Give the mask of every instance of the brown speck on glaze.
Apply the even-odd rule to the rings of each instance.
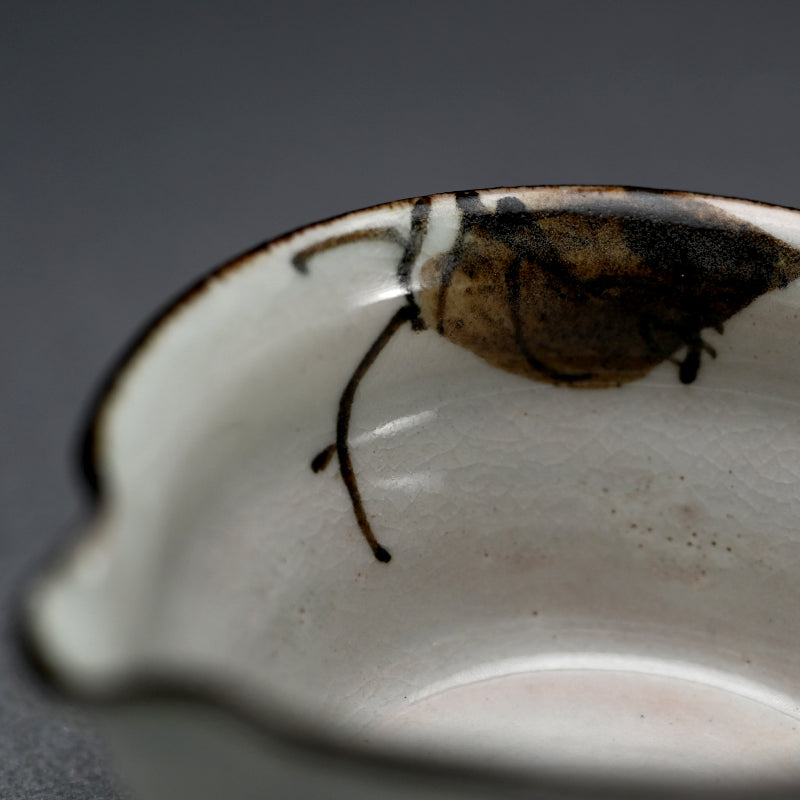
[[[716,358],[715,350],[702,337],[708,327],[722,334],[725,321],[766,292],[783,287],[800,276],[800,251],[695,195],[616,187],[590,192],[579,188],[563,190],[558,203],[551,208],[532,210],[513,192],[498,200],[495,211],[486,207],[477,191],[460,192],[453,195],[460,219],[453,247],[421,264],[417,286],[411,276],[427,234],[432,198],[413,200],[409,233],[392,228],[373,228],[321,241],[296,254],[292,262],[301,273],[308,274],[308,260],[316,254],[363,239],[383,239],[403,247],[396,274],[407,300],[369,349],[346,386],[339,403],[336,440],[312,460],[312,470],[323,471],[335,450],[359,527],[379,562],[392,558],[375,537],[362,502],[349,454],[349,416],[359,382],[393,335],[408,321],[415,331],[431,330],[504,370],[550,384],[587,388],[617,387],[642,377],[663,361],[676,363],[679,382],[690,385],[698,376],[704,354]]]

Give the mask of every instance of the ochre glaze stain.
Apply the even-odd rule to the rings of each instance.
[[[682,348],[688,348],[678,376],[685,384],[693,381],[699,371],[701,351],[709,349],[700,336],[703,328],[716,328],[759,296],[800,276],[800,255],[796,250],[713,206],[690,196],[660,195],[660,217],[652,218],[653,206],[643,208],[634,191],[621,196],[607,212],[597,207],[569,210],[531,212],[512,198],[500,201],[497,213],[488,212],[476,198],[462,205],[462,226],[453,252],[433,259],[422,267],[420,288],[415,296],[423,323],[497,367],[538,380],[588,387],[615,386],[641,377]]]
[[[312,470],[322,471],[336,451],[358,524],[377,559],[386,562],[392,558],[374,537],[359,491],[348,448],[350,414],[358,384],[395,332],[408,321],[415,330],[432,330],[506,371],[558,385],[588,388],[614,387],[639,378],[668,358],[677,364],[679,381],[688,384],[696,379],[704,353],[716,355],[701,335],[707,327],[722,332],[724,322],[757,298],[800,277],[800,251],[694,195],[617,188],[591,192],[575,189],[562,192],[554,208],[530,211],[517,196],[500,198],[495,212],[485,207],[476,191],[455,194],[461,220],[452,249],[422,264],[417,288],[412,286],[411,274],[427,234],[431,197],[415,200],[408,235],[394,228],[372,228],[319,242],[294,256],[295,268],[307,275],[307,260],[318,253],[367,238],[396,242],[404,248],[396,276],[406,295],[406,304],[397,311],[357,367],[340,398],[336,440],[312,460]]]

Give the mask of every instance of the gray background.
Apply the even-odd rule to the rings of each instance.
[[[800,84],[799,5],[787,2],[579,2],[250,3],[190,2],[0,4],[0,287],[0,373],[3,377],[0,469],[0,600],[6,611],[30,565],[81,521],[87,508],[72,462],[77,425],[100,375],[145,318],[201,273],[252,244],[328,215],[391,199],[454,189],[542,183],[616,183],[695,190],[800,206]],[[26,678],[10,642],[10,614],[5,615],[0,653],[0,796],[7,798],[117,798],[98,742],[75,711],[55,703]]]

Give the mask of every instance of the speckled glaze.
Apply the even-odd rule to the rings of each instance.
[[[463,192],[396,202],[313,225],[254,250],[211,275],[149,329],[108,384],[86,441],[85,470],[98,498],[94,522],[30,589],[24,623],[28,651],[50,679],[75,696],[96,700],[127,778],[142,797],[343,797],[687,797],[794,797],[800,790],[800,492],[800,212],[742,200],[618,187],[542,187]]]

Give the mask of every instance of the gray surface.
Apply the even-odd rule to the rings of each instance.
[[[71,462],[75,431],[92,386],[135,328],[169,297],[213,265],[259,241],[316,219],[376,202],[458,188],[547,183],[617,183],[697,190],[800,206],[800,57],[797,4],[721,2],[702,3],[500,2],[334,3],[5,3],[0,8],[0,65],[3,123],[0,127],[0,374],[4,375],[0,458],[0,581],[4,609],[29,566],[81,519],[86,510]],[[75,711],[54,704],[23,677],[5,622],[0,661],[0,796],[7,798],[117,798],[100,746]]]

